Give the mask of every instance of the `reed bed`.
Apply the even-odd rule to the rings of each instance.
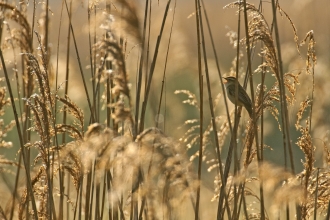
[[[58,1],[57,5],[48,0],[40,2],[23,0],[19,2],[0,1],[1,38],[0,123],[0,187],[0,219],[135,219],[330,219],[329,126],[324,120],[328,111],[328,98],[319,91],[326,86],[326,78],[316,74],[317,54],[315,35],[313,31],[298,34],[295,22],[281,5],[281,1],[257,2],[236,1],[225,5],[218,10],[236,15],[236,29],[227,33],[228,41],[219,43],[230,45],[233,55],[228,69],[222,66],[212,23],[217,19],[209,16],[209,1],[197,0],[187,3],[192,11],[188,18],[194,26],[194,36],[187,40],[178,28],[178,18],[181,14],[181,4],[175,0],[161,1],[111,0],[79,2],[68,0]],[[227,101],[223,80],[223,76],[235,76],[249,93],[253,104],[253,113],[250,119],[245,110]],[[290,46],[293,50],[289,58],[288,48],[281,45],[280,19],[291,28]],[[189,50],[182,45],[190,40],[196,50]],[[269,140],[270,128],[277,131],[276,138]],[[270,158],[273,151],[282,159],[276,162]]]

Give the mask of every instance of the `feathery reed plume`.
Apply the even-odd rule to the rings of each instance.
[[[261,88],[261,84],[258,85],[256,92],[256,101],[255,105],[256,113],[256,120],[261,116],[263,110],[268,110],[274,117],[278,123],[279,130],[281,130],[280,124],[278,120],[278,110],[275,105],[280,99],[280,95],[277,82],[275,82],[273,86],[268,90],[264,84],[263,93],[263,99],[260,98]],[[296,74],[292,73],[288,73],[284,75],[285,86],[290,93],[285,96],[289,104],[293,105],[295,100],[296,92],[296,87],[299,83],[298,79],[300,72]],[[252,162],[254,156],[256,152],[252,148],[254,136],[253,125],[251,120],[248,125],[248,134],[245,143],[247,153],[246,154],[245,167]],[[257,71],[261,70],[258,67]]]
[[[121,121],[126,121],[126,119],[129,119],[133,127],[133,118],[131,114],[131,104],[132,106],[128,80],[128,76],[126,68],[126,63],[123,49],[122,44],[119,43],[115,34],[112,28],[113,18],[109,15],[105,15],[105,19],[103,24],[102,24],[101,28],[105,30],[105,37],[102,41],[97,42],[94,48],[95,51],[101,59],[101,64],[98,71],[99,73],[97,77],[100,77],[100,82],[105,84],[105,88],[104,92],[106,94],[107,89],[111,90],[111,102],[107,103],[107,107],[113,108],[113,114],[111,115],[114,120],[115,124],[117,124]],[[112,69],[107,69],[104,61],[112,61]],[[111,88],[107,88],[108,84],[107,85],[108,78],[111,82],[112,86]],[[125,102],[128,102],[129,107],[125,107]],[[104,93],[103,97],[108,97]],[[104,98],[102,99],[105,101],[108,101]],[[127,101],[124,100],[126,96]]]
[[[314,33],[313,31],[309,31],[306,35],[304,39],[301,41],[300,46],[304,45],[308,40],[307,52],[306,69],[307,73],[309,74],[313,74],[315,63],[316,65],[317,60],[315,48],[315,44],[316,44],[314,37]]]
[[[21,53],[23,53],[22,58],[23,62],[22,69],[22,79],[23,93],[22,93],[24,97],[28,97],[32,94],[34,87],[34,78],[33,76],[26,67],[29,59],[25,54],[28,53],[33,53],[33,38],[30,24],[26,15],[26,11],[22,10],[15,6],[4,2],[0,2],[0,6],[4,11],[4,15],[2,15],[7,26],[10,27],[9,21],[13,21],[18,24],[19,24],[19,28],[12,28],[10,35],[12,45],[16,48],[20,48]]]
[[[190,126],[188,130],[180,137],[179,141],[186,146],[187,150],[191,148],[198,143],[199,138],[198,130],[200,126],[198,123],[198,119],[189,119],[184,122],[184,125]],[[208,161],[209,167],[209,171],[216,167],[218,167],[217,163],[212,156],[214,156],[212,152],[211,154],[208,150],[204,151],[206,147],[213,144],[211,136],[213,130],[212,125],[210,121],[202,136],[204,145],[203,150],[204,160]],[[218,134],[219,144],[221,148],[224,143],[225,138],[229,131],[229,124],[225,118],[221,116],[216,116],[215,121],[219,127]],[[174,94],[183,94],[187,96],[187,99],[182,101],[182,103],[192,106],[199,111],[199,107],[197,99],[195,94],[190,91],[186,90],[176,90]],[[217,97],[213,102],[215,103],[213,104],[215,111],[218,106],[221,95],[219,93]],[[198,151],[191,155],[190,160],[191,161],[198,157]],[[231,112],[231,117],[233,117],[234,112]],[[182,128],[183,126],[179,127]]]
[[[130,35],[134,37],[138,43],[142,42],[142,38],[140,30],[140,24],[136,7],[132,0],[116,0],[113,2],[114,8],[113,13],[115,18],[119,18],[121,19],[116,19],[116,22],[114,22],[112,27],[117,31],[119,32],[123,30],[124,30],[125,33]]]
[[[15,125],[15,121],[11,121],[9,124],[5,124],[4,120],[2,117],[0,120],[0,149],[2,148],[3,149],[4,148],[8,149],[12,147],[13,143],[5,140],[8,133],[8,132],[12,130]],[[6,172],[11,173],[10,169],[7,169],[7,166],[20,166],[19,164],[14,161],[8,159],[3,155],[0,154],[0,173]],[[6,98],[6,87],[0,87],[0,116],[3,117],[5,113],[5,107],[9,105],[10,104],[10,100]],[[4,79],[0,79],[1,82]]]
[[[311,161],[309,160],[314,158],[310,158],[312,154],[312,148],[311,150],[307,149],[311,147],[307,145],[305,145],[301,147],[301,148],[305,155],[305,159],[309,161],[309,163],[308,162],[304,163],[304,165],[305,169],[303,174],[301,175],[301,179],[304,185],[304,189],[303,194],[304,195],[303,200],[300,207],[301,215],[302,219],[307,219],[309,218],[311,213],[309,213],[308,200],[310,200],[310,197],[314,197],[309,195],[308,186],[309,182],[309,178],[313,169],[313,164],[310,163]],[[307,138],[305,137],[304,137],[305,139]],[[299,144],[299,143],[300,142],[296,143]]]
[[[131,192],[127,194],[131,187],[131,181],[135,182],[140,180],[139,176],[134,176],[140,168],[145,174],[141,183],[134,183],[140,185],[139,196],[147,198],[150,203],[148,203],[147,215],[156,219],[161,217],[160,214],[163,206],[163,213],[173,213],[177,205],[187,196],[191,196],[193,191],[197,184],[194,177],[189,170],[190,163],[187,159],[179,144],[156,128],[151,128],[147,129],[138,136],[136,141],[132,140],[130,135],[116,136],[112,130],[100,124],[91,124],[85,134],[83,141],[76,141],[69,144],[61,150],[61,157],[64,168],[68,170],[77,184],[79,178],[78,176],[90,171],[90,162],[95,160],[95,171],[96,179],[100,180],[104,170],[114,170],[111,181],[112,189],[108,192],[110,198],[115,201],[114,205],[122,206],[120,199],[120,195],[127,195],[127,202],[126,207],[130,202]],[[96,184],[101,184],[98,180]]]
[[[279,84],[280,79],[278,61],[275,48],[274,43],[269,26],[264,16],[256,7],[251,4],[247,3],[246,5],[246,9],[249,13],[251,19],[248,24],[248,29],[249,36],[253,41],[250,43],[252,44],[258,41],[262,41],[264,46],[260,54],[264,59],[264,63],[258,66],[257,70],[254,72],[263,72],[265,68],[269,68],[274,74],[276,78],[275,84],[271,88],[268,92],[265,88],[257,87],[255,104],[256,114],[256,121],[261,115],[263,110],[268,109],[278,122],[278,111],[275,105],[274,101],[280,101],[280,82]],[[298,78],[299,74],[288,73],[284,75],[283,80],[285,88],[289,91],[290,96],[286,94],[286,100],[289,104],[293,104],[294,100],[295,100],[296,86],[299,82]],[[254,138],[253,124],[251,120],[248,127],[248,134],[246,140],[246,145],[245,149],[247,150],[245,165],[246,166],[252,162],[253,156],[256,152],[252,150],[252,146]],[[239,7],[239,10],[243,10],[242,3],[240,2],[229,3],[225,8],[232,7]],[[263,99],[260,98],[261,90],[262,88],[264,96]],[[293,30],[294,28],[295,40],[296,38],[296,30],[292,22]],[[263,109],[260,109],[262,105]]]
[[[325,215],[328,210],[328,202],[330,198],[329,186],[330,184],[329,178],[328,178],[330,173],[328,168],[321,168],[317,169],[313,169],[313,171],[309,174],[308,181],[307,193],[307,197],[302,200],[302,205],[303,203],[302,210],[304,211],[302,217],[306,218],[304,219],[309,219],[312,215],[313,211],[314,212],[320,211],[317,213],[320,215]],[[308,176],[303,173],[299,176],[299,180],[305,182],[305,181],[307,177]],[[315,192],[316,194],[317,201],[315,201]],[[317,177],[317,175],[318,171],[319,170],[319,173]],[[315,208],[315,204],[316,202],[316,206]]]
[[[28,191],[26,187],[23,192],[21,196],[21,200],[19,204],[18,215],[18,219],[21,220],[26,219],[24,218],[28,217],[23,215],[27,213],[24,212],[28,201]],[[32,187],[34,187],[38,181],[44,180],[45,178],[45,171],[43,167],[40,167],[39,169],[32,179],[31,182]],[[45,185],[44,184],[41,188],[39,187],[35,190],[38,191],[39,195],[44,198],[46,187],[45,189]],[[34,215],[33,211],[29,210],[28,211],[27,215],[28,214],[32,216]],[[43,217],[44,217],[48,216],[44,213],[41,213]],[[43,207],[45,206],[41,206],[41,209],[45,208]],[[43,205],[46,205],[44,204],[46,203],[42,202]]]
[[[22,52],[26,52],[29,53],[33,51],[32,43],[31,38],[31,28],[27,18],[25,14],[26,13],[21,11],[15,6],[11,5],[7,3],[1,2],[0,7],[6,10],[7,12],[5,18],[9,19],[7,20],[12,20],[19,24],[21,27],[21,29],[14,29],[12,33],[12,36],[14,40],[17,44],[22,50]]]
[[[261,54],[265,59],[264,65],[270,68],[275,75],[278,81],[280,79],[278,67],[278,62],[277,58],[276,51],[270,29],[266,20],[263,14],[252,4],[246,3],[246,9],[249,13],[251,19],[248,24],[248,28],[249,28],[248,32],[253,42],[249,42],[252,44],[259,40],[263,42],[265,46],[262,50]],[[239,7],[239,10],[243,10],[243,2],[235,2],[227,5],[223,8],[235,7]]]

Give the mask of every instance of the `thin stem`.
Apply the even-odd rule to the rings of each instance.
[[[277,1],[275,4],[275,0],[272,0],[273,19],[275,31],[276,44],[278,61],[279,69],[279,77],[280,75],[279,83],[281,102],[282,112],[281,110],[282,116],[282,123],[284,127],[283,139],[284,143],[284,147],[285,147],[287,142],[288,147],[291,166],[291,171],[294,175],[295,172],[293,156],[289,127],[289,119],[288,114],[287,103],[285,93],[284,78],[284,74],[282,61],[281,52],[279,33],[277,22],[276,10],[277,6]]]
[[[142,80],[142,74],[144,59],[144,51],[145,43],[146,29],[148,14],[148,10],[149,0],[146,0],[145,11],[144,15],[143,34],[142,38],[141,55],[138,73],[137,85],[136,94],[136,100],[135,104],[136,108],[135,113],[135,127],[133,133],[133,139],[134,141],[137,135],[139,123],[138,124],[139,109],[140,103],[140,99]]]
[[[215,59],[217,70],[219,78],[222,91],[223,94],[225,94],[225,87],[223,81],[222,75],[220,69],[220,65],[219,63],[215,45],[211,29],[210,24],[205,7],[204,2],[204,0],[201,0],[203,9],[204,9],[205,20],[207,25],[207,27],[209,34],[213,51],[213,52]],[[230,114],[228,106],[227,100],[228,99],[224,98],[224,102],[226,111],[227,118],[231,134],[233,131],[232,126],[230,118]],[[222,161],[218,161],[220,167],[220,162]],[[219,149],[218,149],[219,151],[221,150]]]
[[[25,173],[27,178],[27,190],[28,190],[32,205],[32,207],[34,214],[33,216],[35,220],[39,219],[38,218],[38,214],[36,206],[36,204],[33,192],[33,188],[32,186],[30,173],[27,168],[28,166],[27,158],[25,154],[24,144],[20,125],[17,112],[15,103],[12,91],[11,86],[6,67],[2,51],[1,47],[0,50],[0,57],[7,85],[10,97],[12,107],[16,124],[17,131],[20,144],[21,153],[23,157],[23,161],[25,169]]]
[[[201,181],[201,177],[203,146],[203,78],[201,66],[201,51],[200,44],[201,46],[200,25],[200,5],[199,0],[195,0],[196,20],[197,41],[198,57],[198,68],[199,90],[199,99],[200,97],[199,111],[200,115],[199,116],[199,141],[200,139],[199,146],[199,151],[198,170],[198,178],[199,184],[200,182]],[[199,214],[200,192],[200,183],[197,187],[196,194],[195,216],[195,220],[199,220]]]
[[[78,48],[76,40],[74,33],[73,27],[71,21],[70,22],[70,28],[72,35],[72,36],[74,43],[76,53],[77,57],[78,64],[80,71],[81,77],[83,81],[84,88],[87,100],[90,112],[91,112],[91,116],[92,122],[95,122],[95,111],[93,111],[92,105],[90,100],[89,93],[88,93],[86,81],[84,76],[81,62],[80,57],[78,50]],[[69,16],[69,11],[66,0],[65,1],[66,9]]]
[[[89,60],[91,68],[92,87],[93,106],[93,108],[96,113],[96,106],[95,83],[95,63],[94,65],[95,59],[93,60],[92,46],[91,33],[91,12],[92,8],[90,6],[90,1],[88,0],[87,19],[88,17],[88,37],[89,55]],[[98,117],[96,116],[95,116],[96,118]]]
[[[236,58],[236,73],[235,90],[235,110],[234,119],[235,125],[238,118],[238,112],[237,105],[239,96],[238,92],[239,86],[238,87],[239,81],[238,83],[239,75],[238,77],[239,71],[239,63],[240,59],[239,58],[240,50],[240,46],[239,41],[241,34],[241,10],[239,10],[238,16],[237,35],[237,39]],[[237,140],[237,135],[238,129],[235,129],[233,133],[231,134],[234,140],[233,144],[234,145],[229,147],[233,147],[234,151],[234,175],[236,175],[238,171],[238,165],[239,167],[238,161]],[[236,192],[236,183],[234,186],[234,204],[233,215],[233,219],[236,219],[237,203],[238,196]]]
[[[248,71],[249,75],[250,87],[252,106],[252,119],[250,119],[254,122],[252,123],[255,135],[256,147],[257,152],[258,166],[260,167],[262,162],[260,154],[260,149],[258,137],[257,120],[255,108],[254,88],[253,84],[252,71],[251,54],[250,45],[250,36],[248,30],[248,17],[247,13],[246,0],[244,0],[244,16],[246,36],[246,40],[248,65]],[[264,220],[265,218],[264,196],[263,193],[263,183],[264,182],[260,181],[260,204],[261,208],[260,209],[261,215],[261,219]]]
[[[319,183],[318,185],[319,177],[319,172],[320,168],[317,168],[317,173],[316,182],[316,186],[314,200],[315,200],[314,203],[314,220],[318,219],[317,218],[317,207],[318,195],[318,191]]]
[[[223,168],[221,157],[221,153],[218,135],[217,128],[216,119],[214,111],[213,100],[212,96],[210,79],[209,75],[207,59],[205,42],[203,24],[202,16],[200,16],[199,23],[200,21],[201,36],[201,40],[203,52],[205,72],[206,78],[208,95],[209,99],[209,107],[211,115],[212,129],[213,127],[214,137],[215,141],[216,151],[219,167],[219,174],[221,178],[222,184],[223,185],[225,185],[224,181]],[[211,38],[213,50],[216,57],[216,53],[212,35],[204,4],[202,0],[202,4],[204,9],[204,15],[205,15],[208,27],[209,34]],[[227,212],[230,213],[230,209],[227,196],[225,197]],[[218,68],[218,72],[220,76],[220,68]],[[225,191],[221,191],[222,195],[224,193],[225,195]],[[230,127],[231,129],[231,123],[229,120]],[[219,80],[222,80],[221,76]],[[224,190],[224,187],[220,189]],[[224,88],[223,83],[222,86]],[[199,2],[197,3],[200,4]],[[217,65],[218,67],[218,62]],[[228,107],[227,110],[228,112]]]
[[[144,121],[146,110],[148,99],[149,94],[154,71],[157,59],[159,48],[165,24],[171,1],[172,0],[168,0],[164,14],[162,23],[159,35],[158,36],[153,59],[151,65],[150,69],[149,74],[147,85],[144,97],[144,101],[143,101],[141,113],[140,120],[139,132],[142,132],[144,129]]]
[[[158,129],[158,127],[160,112],[162,101],[163,94],[165,82],[165,76],[167,67],[167,63],[169,51],[171,41],[173,26],[175,13],[176,7],[176,0],[175,1],[173,15],[171,26],[169,39],[167,47],[167,49],[165,61],[165,65],[163,73],[162,82],[161,90],[160,95],[159,103],[157,113],[156,126]]]
[[[59,162],[58,166],[59,174],[60,195],[59,204],[59,219],[63,219],[64,207],[64,173]],[[58,69],[59,63],[59,57],[60,51],[59,53],[60,37],[62,25],[62,19],[64,3],[64,0],[62,2],[61,8],[60,19],[60,21],[58,33],[57,47],[56,66],[56,78],[55,87],[58,88],[58,73],[59,67]],[[57,109],[57,103],[54,104],[55,112]],[[64,143],[63,138],[63,136],[65,140],[65,134],[63,134],[62,137],[62,143]],[[56,124],[56,119],[57,115],[56,113],[54,117],[55,117],[54,121]],[[57,153],[59,149],[57,143]],[[65,124],[65,122],[63,118],[64,123],[62,124]],[[64,113],[65,114],[66,114],[65,110]]]
[[[223,167],[220,154],[221,151],[219,145],[216,144],[216,149],[218,160],[219,168],[219,172],[221,179],[221,187],[218,205],[218,215],[217,219],[221,218],[220,210],[222,209],[222,204],[223,198],[225,198],[227,209],[228,211],[229,209],[228,200],[226,192],[225,193],[226,179],[227,179],[224,170],[223,172]],[[214,55],[218,74],[222,90],[222,93],[225,94],[225,89],[223,81],[217,54],[215,48],[215,44],[213,38],[212,32],[210,27],[210,23],[205,8],[204,2],[205,1],[201,0],[204,10],[205,18],[210,38]],[[225,97],[224,100],[225,106],[228,123],[230,130],[230,132],[233,133],[233,130],[230,118],[230,113],[229,113],[227,100]],[[217,130],[213,128],[214,132],[215,131]],[[212,119],[216,119],[213,116]],[[217,135],[216,131],[215,134]]]

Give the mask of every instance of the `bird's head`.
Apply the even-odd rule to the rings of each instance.
[[[227,80],[223,83],[226,84],[231,82],[235,82],[236,80],[236,78],[232,76],[227,76],[229,77],[223,77],[223,79]]]

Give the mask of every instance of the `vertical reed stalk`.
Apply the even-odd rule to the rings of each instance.
[[[289,120],[288,115],[287,102],[285,94],[284,77],[283,67],[282,60],[282,56],[280,44],[279,32],[277,23],[277,19],[276,10],[278,2],[274,0],[272,0],[273,22],[274,22],[275,34],[277,53],[279,70],[279,74],[280,78],[277,80],[279,80],[279,84],[281,104],[281,109],[283,129],[283,139],[284,149],[288,146],[290,161],[291,166],[291,170],[293,174],[295,173],[291,143],[290,133],[289,128]],[[285,154],[286,154],[286,150],[285,150]]]
[[[195,220],[199,220],[199,213],[200,193],[201,175],[203,152],[203,119],[204,115],[203,108],[203,79],[201,63],[202,58],[201,55],[201,51],[200,44],[201,46],[201,41],[200,18],[201,20],[200,15],[201,15],[200,10],[200,5],[199,0],[195,0],[196,20],[197,41],[198,57],[198,68],[199,90],[199,103],[200,101],[199,108],[200,113],[199,118],[199,147],[198,174],[198,178],[199,184],[197,188],[196,196],[195,215]]]
[[[157,118],[155,127],[158,128],[159,119],[161,107],[163,96],[164,89],[166,77],[165,76],[167,67],[168,53],[169,55],[170,46],[172,35],[173,26],[175,13],[176,7],[176,0],[175,1],[173,15],[172,20],[170,32],[170,34],[167,47],[166,55],[165,60],[165,64],[163,73],[161,89],[160,94],[159,103],[157,113]]]
[[[237,38],[236,59],[236,79],[237,79],[235,83],[235,106],[234,123],[235,125],[238,118],[238,113],[237,109],[238,97],[239,97],[238,92],[239,67],[240,62],[239,64],[240,58],[239,60],[240,49],[240,45],[239,41],[241,34],[240,32],[241,28],[241,10],[239,10],[238,15],[237,34]],[[234,155],[234,175],[238,174],[239,164],[238,157],[237,144],[237,135],[238,129],[235,129],[233,133],[231,134],[234,140],[233,145],[230,145],[230,147],[233,147]],[[232,213],[232,218],[234,219],[238,218],[237,213],[237,206],[238,196],[236,188],[236,182],[234,185],[234,207]]]
[[[6,67],[1,47],[0,49],[0,56],[1,62],[5,77],[7,86],[9,93],[12,107],[16,124],[18,136],[20,143],[21,154],[23,158],[24,167],[26,172],[25,172],[27,180],[27,188],[28,194],[31,200],[33,212],[34,212],[33,218],[36,220],[38,219],[38,214],[36,206],[36,204],[33,192],[33,187],[31,181],[31,177],[28,169],[27,168],[28,166],[27,157],[25,154],[24,144],[23,140],[22,133],[16,108],[16,105],[14,99],[13,93],[11,87],[10,81]]]
[[[143,100],[141,113],[140,120],[139,132],[142,132],[144,129],[144,122],[146,110],[148,99],[149,94],[152,80],[154,71],[155,69],[157,59],[159,48],[165,25],[166,20],[168,13],[171,0],[168,0],[165,10],[163,18],[159,35],[158,35],[156,44],[153,58],[150,69],[144,97],[144,100]]]
[[[60,164],[58,165],[59,173],[59,184],[60,190],[59,209],[59,219],[63,219],[64,213],[64,192],[65,194],[64,187],[64,173],[65,173]],[[59,56],[60,52],[59,51],[60,35],[62,27],[62,19],[64,4],[64,0],[62,0],[61,8],[60,19],[58,34],[57,46],[56,65],[55,87],[58,88],[58,79],[59,61]],[[63,124],[66,124],[66,111],[64,111],[63,120]],[[62,134],[62,143],[65,143],[65,134]],[[59,154],[59,148],[57,143],[57,154]],[[55,117],[54,121],[56,124],[56,122],[57,115],[55,113]],[[55,112],[57,108],[57,103],[55,103]],[[71,13],[71,5],[70,7],[70,15]],[[66,84],[68,84],[68,80],[67,79]]]
[[[209,20],[207,14],[203,0],[201,0],[203,9],[204,9],[204,13],[208,31],[210,38],[217,69],[218,74],[222,90],[222,94],[225,94],[225,89],[219,64],[214,42]],[[216,150],[219,168],[219,172],[221,180],[222,186],[226,186],[226,182],[223,171],[223,167],[221,157],[221,152],[219,144],[217,135],[218,135],[215,128],[213,128],[215,136],[216,146]],[[218,218],[220,217],[219,212],[220,208],[222,208],[222,202],[223,196],[225,199],[225,203],[228,213],[229,211],[229,206],[228,199],[227,195],[225,191],[225,187],[221,187],[218,205]],[[231,125],[230,114],[228,108],[227,98],[223,98],[224,101],[228,123],[229,124],[230,132],[233,133],[232,124]],[[212,115],[213,108],[210,107],[211,111],[212,126],[214,126],[214,124],[213,120],[215,120],[214,113]]]
[[[137,135],[139,126],[139,117],[138,119],[139,114],[140,98],[141,94],[142,78],[143,65],[145,60],[145,44],[146,32],[146,28],[148,16],[148,7],[150,3],[149,4],[149,0],[146,0],[144,16],[143,28],[143,32],[141,50],[141,54],[139,66],[137,84],[136,94],[135,105],[135,128],[133,131],[133,139],[135,139]]]
[[[248,65],[248,71],[249,75],[250,87],[252,106],[252,117],[253,123],[252,123],[254,131],[255,137],[257,156],[258,161],[258,165],[260,168],[262,161],[260,154],[260,148],[258,136],[257,121],[255,106],[254,90],[252,74],[252,66],[251,62],[252,62],[251,56],[250,43],[250,38],[248,26],[248,17],[247,13],[246,0],[244,0],[244,16],[246,36],[246,42],[247,50],[246,48],[247,53]],[[261,179],[260,186],[260,205],[261,205],[260,209],[261,215],[261,219],[264,220],[265,218],[264,196],[263,193],[263,183]],[[262,151],[262,147],[261,145],[261,149]]]
[[[88,104],[91,115],[91,121],[94,122],[95,122],[95,112],[92,106],[89,95],[85,78],[83,72],[82,66],[79,53],[77,44],[76,39],[71,21],[70,23],[70,29],[75,48],[78,64],[80,71],[81,77],[83,81],[84,88],[86,96],[86,97]],[[66,0],[65,0],[65,4],[67,12],[68,16],[69,15],[69,11],[68,6]]]

